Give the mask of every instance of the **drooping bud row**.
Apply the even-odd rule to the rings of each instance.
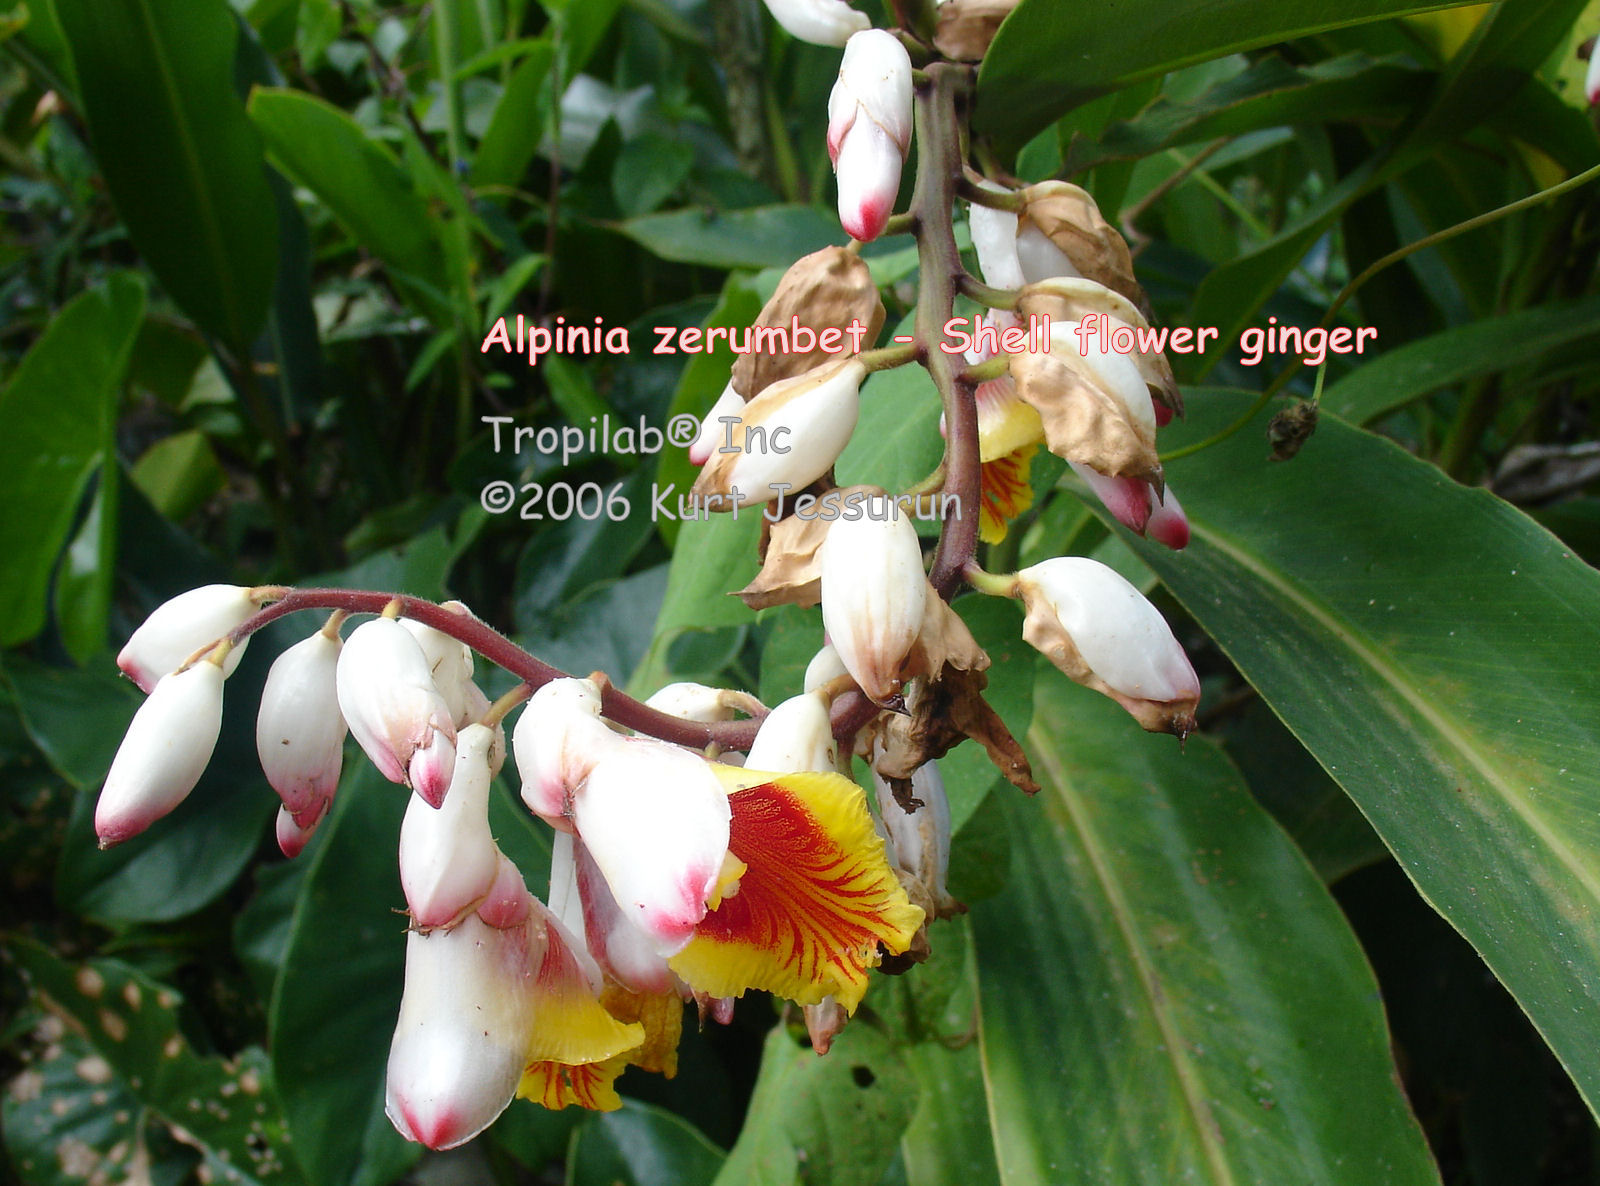
[[[1200,683],[1185,653],[1159,612],[1125,579],[1105,565],[1084,557],[1059,557],[1017,572],[1014,595],[1022,598],[1026,612],[1023,637],[1070,678],[1118,700],[1147,730],[1173,732],[1183,737],[1194,728],[1194,712],[1200,696]]]
[[[859,241],[870,241],[883,232],[898,193],[902,166],[909,152],[912,127],[912,95],[911,64],[905,48],[891,33],[871,29],[851,35],[846,47],[838,79],[829,98],[827,142],[837,181],[839,218],[846,232]]]

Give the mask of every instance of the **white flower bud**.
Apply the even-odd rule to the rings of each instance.
[[[251,588],[215,583],[188,591],[164,602],[136,630],[118,655],[118,667],[148,694],[163,676],[172,672],[203,647],[218,641],[260,609]],[[221,669],[224,677],[231,674],[238,664],[249,640],[245,637],[230,650]]]
[[[1592,106],[1600,102],[1600,43],[1597,43],[1591,53],[1586,72],[1584,91],[1588,103]]]
[[[336,668],[337,701],[353,736],[386,779],[413,787],[431,806],[442,804],[454,765],[455,726],[451,710],[434,684],[426,657],[411,633],[393,618],[378,618],[359,625],[345,643]]]
[[[343,746],[347,728],[337,700],[336,671],[342,645],[339,638],[319,631],[284,651],[273,663],[263,688],[256,730],[257,752],[268,781],[301,828],[307,828],[323,815],[337,788],[341,770]]]
[[[1017,232],[1014,247],[1023,282],[1031,284],[1058,277],[1077,277],[1081,275],[1068,256],[1038,226],[1028,223]]]
[[[825,644],[809,662],[803,678],[803,690],[807,692],[815,691],[842,675],[848,674],[846,669],[835,648],[830,644]]]
[[[645,701],[647,706],[663,713],[699,723],[708,724],[731,720],[738,711],[752,714],[763,709],[758,699],[745,692],[715,688],[691,682],[679,682],[664,686]]]
[[[837,177],[839,217],[846,232],[859,241],[870,241],[882,233],[898,193],[901,169],[909,150],[912,127],[912,89],[910,56],[894,36],[882,30],[869,29],[852,35],[847,43],[838,79],[829,98],[827,144]]]
[[[1188,659],[1163,618],[1133,585],[1107,566],[1084,557],[1060,557],[1017,572],[1016,587],[1025,604],[1024,638],[1071,678],[1115,698],[1148,729],[1185,733],[1193,728],[1193,712],[1200,695],[1199,681]]]
[[[445,633],[414,619],[402,617],[398,622],[415,638],[427,663],[435,686],[451,710],[452,719],[458,728],[469,722],[464,721],[467,699],[466,685],[470,683],[474,668],[473,652],[470,647]],[[470,610],[458,600],[442,603],[441,607],[471,619]]]
[[[721,417],[740,416],[747,402],[730,381],[721,395],[702,420],[698,435],[688,448],[688,460],[695,465],[703,465],[710,459],[715,449],[723,439],[726,427],[721,421]]]
[[[572,933],[583,936],[590,956],[604,973],[635,993],[658,994],[675,991],[676,981],[664,958],[656,952],[653,939],[626,917],[587,848],[570,833],[557,833],[552,851],[551,909]]]
[[[96,805],[95,827],[102,849],[129,839],[174,809],[194,788],[208,763],[219,736],[222,717],[223,672],[217,665],[203,659],[180,673],[162,676],[136,713],[113,760]]]
[[[880,703],[897,692],[903,678],[901,669],[920,631],[928,590],[918,538],[909,517],[897,514],[885,519],[868,516],[853,520],[842,518],[832,523],[820,549],[821,595],[825,630],[842,663],[869,698]]]
[[[293,859],[299,856],[326,815],[325,810],[314,818],[308,825],[302,826],[285,806],[280,806],[277,815],[275,833],[280,849],[287,858]]]
[[[809,692],[789,699],[777,705],[762,722],[746,758],[745,767],[752,770],[782,774],[812,771],[834,771],[838,761],[838,746],[833,736],[828,704],[819,693]]]
[[[1115,394],[1126,408],[1131,419],[1153,438],[1156,427],[1154,405],[1147,385],[1137,366],[1130,357],[1112,349],[1102,349],[1099,332],[1078,334],[1081,322],[1075,320],[1051,325],[1050,352],[1064,352],[1068,358],[1078,358],[1103,387]]]
[[[854,33],[870,28],[870,20],[866,15],[853,9],[842,0],[765,0],[768,9],[778,24],[793,37],[817,45],[843,47]]]
[[[537,690],[526,704],[513,731],[512,746],[521,784],[521,797],[531,811],[559,829],[570,829],[571,797],[588,776],[596,760],[618,739],[600,719],[601,699],[599,688],[591,679],[556,679]]]
[[[989,286],[1005,289],[1020,289],[1025,282],[1018,252],[1018,216],[1012,212],[986,207],[973,203],[969,211],[969,227],[982,278]],[[983,188],[999,193],[1007,192],[1002,187],[986,181],[982,183]]]
[[[703,498],[730,497],[737,493],[737,506],[759,505],[785,494],[792,496],[826,473],[842,453],[855,427],[859,412],[859,389],[867,370],[855,359],[843,359],[814,368],[805,374],[773,383],[736,413],[737,423],[720,426],[727,431],[693,486],[692,493]]]
[[[548,942],[545,928],[531,915],[512,927],[498,930],[471,913],[457,927],[407,934],[404,993],[387,1066],[385,1113],[403,1136],[438,1150],[454,1147],[479,1134],[511,1103],[521,1079],[535,1023],[535,978]]]
[[[696,753],[641,737],[610,745],[595,764],[572,802],[577,834],[593,857],[624,915],[652,939],[658,954],[666,958],[683,949],[719,886],[729,843],[731,813],[726,792],[708,763]]]
[[[487,896],[497,875],[499,855],[489,829],[490,752],[496,741],[493,731],[482,725],[471,725],[457,736],[455,766],[446,800],[437,810],[414,793],[401,826],[399,845],[399,867],[402,886],[414,923],[424,927],[450,926]]]

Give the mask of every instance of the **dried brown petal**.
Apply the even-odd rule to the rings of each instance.
[[[1019,217],[1019,231],[1030,223],[1041,231],[1064,253],[1083,276],[1096,281],[1121,294],[1142,309],[1148,307],[1148,298],[1135,279],[1130,251],[1121,233],[1104,219],[1094,199],[1081,187],[1062,181],[1046,181],[1021,190],[1024,204]]]
[[[760,572],[747,586],[736,593],[752,611],[783,604],[811,607],[820,603],[820,563],[818,552],[827,533],[828,521],[820,518],[803,518],[791,515],[773,524],[763,524],[765,541]]]
[[[1001,23],[1021,0],[947,0],[938,7],[938,22],[934,40],[939,53],[952,60],[975,62],[983,58]]]
[[[796,324],[819,333],[828,328],[846,329],[857,319],[867,327],[862,348],[873,346],[885,320],[885,309],[866,263],[858,255],[842,247],[831,246],[801,258],[789,268],[754,323],[755,327],[789,330]],[[776,353],[766,349],[740,355],[732,370],[733,385],[747,399],[752,399],[776,381],[800,375],[840,356],[819,347],[799,353]]]
[[[1143,313],[1127,298],[1096,281],[1083,277],[1060,277],[1029,285],[1019,290],[1017,312],[1025,321],[1030,315],[1048,316],[1054,324],[1083,320],[1088,314],[1101,314],[1134,329],[1150,329],[1150,323]],[[1140,371],[1153,398],[1179,416],[1183,411],[1182,398],[1169,362],[1163,352],[1153,351],[1147,353],[1135,351],[1130,356]]]

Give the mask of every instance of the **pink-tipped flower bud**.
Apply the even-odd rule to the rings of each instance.
[[[903,679],[902,667],[920,631],[929,587],[923,568],[920,543],[909,517],[893,512],[886,517],[842,518],[832,523],[820,549],[821,597],[825,630],[842,663],[869,698],[880,704],[898,691]]]
[[[578,835],[594,859],[624,915],[654,941],[657,954],[668,958],[688,943],[718,889],[728,849],[731,814],[727,793],[708,762],[693,752],[645,738],[623,740],[607,748],[573,799],[573,815]]]
[[[302,826],[285,806],[280,806],[277,816],[275,832],[277,843],[286,858],[293,859],[299,856],[309,842],[318,826],[326,816],[326,810],[312,819],[309,824]]]
[[[1148,538],[1155,540],[1174,550],[1180,550],[1186,547],[1190,539],[1190,524],[1172,488],[1168,484],[1153,509],[1145,531]]]
[[[792,496],[828,472],[848,443],[859,417],[859,391],[867,369],[855,359],[841,359],[818,367],[799,376],[775,382],[736,412],[735,422],[718,426],[725,431],[691,490],[697,498],[725,500],[706,504],[715,509],[760,505],[782,496]]]
[[[1584,92],[1588,103],[1592,106],[1600,102],[1600,42],[1597,42],[1591,53],[1586,72]]]
[[[570,833],[557,833],[553,840],[550,908],[571,933],[584,937],[588,953],[603,973],[634,993],[661,994],[676,991],[676,979],[650,937],[624,914],[593,858],[583,843]]]
[[[592,680],[568,678],[550,681],[535,692],[522,711],[513,732],[512,747],[521,783],[521,796],[528,809],[558,829],[569,830],[572,797],[603,752],[620,739],[600,720],[601,693]]]
[[[340,776],[346,725],[338,703],[336,672],[342,645],[338,636],[319,631],[284,651],[273,663],[263,689],[256,727],[257,752],[268,781],[300,827],[308,829],[323,815],[336,790]]]
[[[912,126],[912,95],[911,64],[906,49],[890,32],[870,29],[853,34],[847,43],[838,79],[829,98],[827,143],[837,178],[839,216],[844,229],[856,240],[870,241],[882,233],[898,193],[901,169],[909,151]]]
[[[842,0],[765,0],[768,9],[778,24],[793,37],[816,45],[837,47],[844,46],[853,34],[870,28],[870,20],[866,15],[853,9]]]
[[[1190,534],[1188,521],[1169,485],[1159,496],[1151,484],[1141,479],[1108,477],[1083,464],[1068,461],[1071,467],[1118,521],[1136,533],[1179,551],[1188,545]]]
[[[1060,557],[1017,572],[1016,589],[1026,608],[1023,637],[1069,677],[1120,702],[1147,729],[1185,735],[1194,728],[1194,715],[1201,689],[1192,665],[1157,609],[1131,584],[1108,566],[1084,557]]]
[[[181,672],[161,677],[133,718],[106,777],[96,806],[95,827],[102,849],[129,839],[174,809],[193,790],[208,763],[219,736],[222,717],[223,670],[204,659]]]
[[[434,684],[426,657],[411,633],[396,620],[379,617],[357,626],[345,643],[336,668],[337,702],[353,736],[386,779],[412,787],[433,807],[443,803],[454,764],[455,723],[448,705]]]
[[[502,1113],[514,1097],[525,1067],[536,1018],[536,973],[546,954],[547,930],[533,914],[525,911],[523,922],[501,930],[470,913],[457,927],[408,933],[404,991],[387,1067],[385,1112],[401,1135],[435,1149],[453,1148],[476,1136]]]
[[[499,854],[489,830],[488,811],[491,751],[497,740],[493,731],[484,725],[471,725],[457,736],[455,766],[447,799],[437,810],[414,794],[402,824],[399,843],[399,867],[402,886],[414,923],[423,927],[449,926],[478,905],[491,890],[497,874]]]
[[[164,602],[136,630],[118,655],[118,667],[145,692],[149,693],[163,676],[176,670],[204,646],[219,641],[261,608],[251,588],[215,583],[188,591]],[[230,675],[240,662],[248,642],[246,637],[233,646],[227,655],[222,668],[223,677]]]
[[[743,412],[747,401],[735,388],[731,380],[702,421],[698,434],[688,448],[687,455],[690,462],[697,466],[704,465],[712,456],[716,448],[723,441],[727,426],[722,422],[722,417],[739,417]]]
[[[833,736],[828,704],[821,694],[810,692],[786,700],[775,707],[762,722],[746,758],[745,767],[752,770],[776,773],[794,773],[835,770],[838,762],[838,746]]]

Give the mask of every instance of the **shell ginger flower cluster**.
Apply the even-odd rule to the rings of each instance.
[[[744,991],[766,990],[806,1007],[821,1050],[858,1006],[880,959],[908,952],[930,913],[915,900],[940,903],[949,835],[924,837],[891,798],[875,817],[864,790],[839,770],[826,692],[812,691],[769,712],[747,694],[673,684],[636,711],[683,723],[730,721],[737,709],[760,717],[746,760],[630,732],[605,719],[601,684],[555,674],[527,657],[535,678],[492,706],[473,679],[473,649],[446,631],[486,637],[516,651],[456,603],[436,606],[378,594],[207,586],[160,606],[125,646],[120,665],[150,690],[128,731],[102,792],[95,819],[103,846],[128,839],[180,804],[198,781],[218,738],[224,682],[253,630],[285,610],[343,602],[379,612],[341,638],[345,609],[275,660],[257,717],[261,764],[282,802],[277,835],[286,855],[296,855],[327,816],[339,779],[347,731],[383,776],[410,789],[397,845],[408,919],[404,992],[387,1068],[387,1114],[401,1134],[434,1148],[450,1148],[478,1134],[519,1095],[551,1107],[617,1108],[616,1079],[628,1066],[673,1075],[685,1002],[724,1022]],[[496,844],[487,817],[491,787],[508,753],[502,715],[526,697],[510,740],[524,804],[554,830],[548,895],[542,900]],[[909,869],[897,864],[895,834],[900,834]]]

